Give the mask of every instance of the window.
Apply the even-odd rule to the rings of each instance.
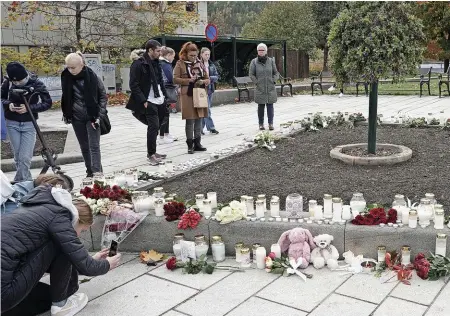
[[[186,4],[186,11],[189,12],[195,12],[196,10],[196,6],[194,2],[192,1],[187,1]]]

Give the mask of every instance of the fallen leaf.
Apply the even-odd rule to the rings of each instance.
[[[164,256],[164,255],[153,250],[151,250],[148,252],[142,251],[140,254],[140,258],[142,262],[146,263],[150,261],[151,260],[155,262],[157,262],[163,260]]]

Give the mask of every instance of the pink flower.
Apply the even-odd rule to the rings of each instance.
[[[269,253],[268,257],[270,257],[270,259],[275,259],[276,258],[276,254],[274,252],[270,252],[272,253]]]

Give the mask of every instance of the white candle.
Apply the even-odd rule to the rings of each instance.
[[[174,168],[173,161],[171,160],[166,160],[166,170],[168,173],[172,173],[174,172]]]
[[[437,209],[435,212],[434,224],[434,228],[439,230],[444,229],[444,210],[442,209]]]
[[[225,247],[224,243],[220,243],[216,244],[213,243],[212,245],[212,249],[213,259],[215,262],[221,262],[225,260]]]
[[[254,206],[254,201],[252,196],[247,196],[246,206],[247,210],[247,215],[253,215],[255,213]]]
[[[256,251],[256,264],[258,269],[265,269],[265,263],[266,253],[266,249],[263,247],[259,247]]]
[[[256,203],[256,217],[258,218],[262,218],[266,215],[264,215],[265,211],[264,206],[264,201],[262,200],[257,200]]]
[[[181,259],[181,245],[179,244],[174,244],[173,246],[173,250],[174,254],[178,261],[179,260]]]
[[[317,201],[315,200],[309,200],[308,206],[309,206],[308,210],[309,212],[309,216],[313,218],[315,217],[315,210],[317,206]]]
[[[200,244],[195,246],[195,250],[196,258],[198,259],[203,255],[207,256],[206,255],[208,251],[208,247],[209,248],[207,244]]]
[[[401,264],[403,265],[407,265],[411,263],[411,251],[409,246],[403,246],[401,252]]]
[[[155,215],[158,217],[164,216],[164,208],[163,210],[164,203],[164,199],[159,199],[155,201]]]
[[[203,205],[202,207],[203,213],[205,217],[210,216],[211,216],[212,210],[212,204],[210,200],[209,199],[205,199],[204,201],[203,199]]]
[[[324,218],[329,219],[330,219],[333,217],[332,200],[332,196],[328,194],[325,194],[324,197],[323,201],[324,205]]]
[[[166,173],[166,166],[164,161],[160,161],[162,162],[159,162],[158,172],[163,175],[167,174]]]
[[[317,205],[314,213],[314,217],[316,220],[320,220],[323,219],[323,206],[321,205]]]
[[[340,222],[342,219],[342,200],[339,198],[334,198],[332,199],[333,215],[333,221],[336,222]]]
[[[350,220],[351,218],[351,207],[349,205],[346,205],[342,206],[342,219],[345,220]]]
[[[266,213],[267,210],[267,203],[266,196],[265,194],[261,194],[257,196],[257,199],[260,200],[264,201],[264,209]]]
[[[211,207],[214,209],[218,208],[217,207],[217,193],[215,192],[208,192],[207,195],[207,199],[211,201]]]
[[[437,255],[441,255],[445,257],[446,257],[446,247],[447,235],[445,234],[437,234],[436,241],[436,247],[435,254]]]
[[[409,208],[405,206],[400,206],[400,211],[402,215],[402,222],[404,225],[408,225],[409,223],[409,214],[410,208]]]
[[[409,219],[408,224],[410,228],[416,228],[417,226],[417,211],[415,210],[410,210],[409,215]]]
[[[272,244],[271,247],[271,252],[275,253],[276,258],[281,258],[281,248],[279,244]]]
[[[271,206],[270,212],[271,210],[271,216],[274,217],[279,217],[280,208],[279,205],[279,201],[277,200],[272,200],[270,203],[270,208]]]

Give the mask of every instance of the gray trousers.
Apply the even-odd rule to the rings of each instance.
[[[87,172],[89,174],[98,172],[102,172],[101,158],[100,145],[100,137],[101,133],[100,128],[94,129],[92,126],[90,121],[87,122],[83,121],[77,121],[73,120],[72,124],[76,136],[79,143],[83,158],[86,166]]]
[[[186,138],[189,140],[200,138],[201,138],[202,124],[202,118],[198,118],[200,119],[186,119],[185,128]]]

